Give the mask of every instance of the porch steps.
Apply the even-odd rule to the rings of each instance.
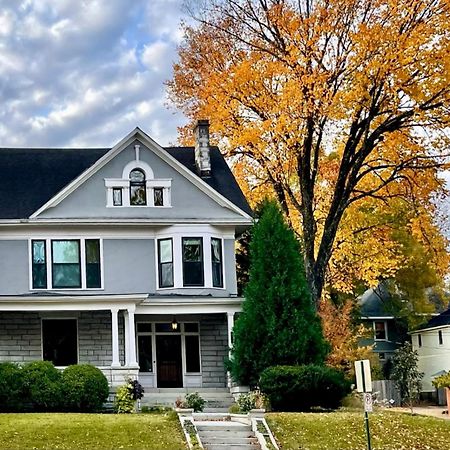
[[[195,426],[204,449],[209,450],[262,450],[248,420],[243,415],[241,420],[228,414],[194,413],[193,416]]]
[[[206,400],[205,408],[205,412],[219,412],[224,413],[228,412],[228,408],[234,403],[234,399],[227,388],[151,388],[145,388],[145,393],[141,403],[142,406],[167,406],[174,407],[175,403],[177,399],[184,399],[188,393],[198,392],[201,397]]]

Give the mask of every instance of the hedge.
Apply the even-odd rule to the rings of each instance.
[[[107,379],[99,369],[93,366],[85,365],[75,365],[67,367],[63,372],[54,367],[53,363],[46,361],[29,362],[21,366],[8,362],[0,363],[0,412],[41,411],[67,411],[74,412],[99,410],[107,399],[109,392]]]
[[[307,411],[314,407],[321,407],[327,409],[336,409],[340,404],[342,400],[350,391],[350,383],[345,378],[342,372],[326,366],[316,365],[302,365],[298,366],[278,366],[270,367],[263,371],[260,378],[260,389],[269,399],[272,409],[276,411]]]

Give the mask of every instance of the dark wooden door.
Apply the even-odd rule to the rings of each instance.
[[[182,377],[181,339],[181,335],[160,335],[156,337],[157,383],[158,387],[169,388],[183,386]]]

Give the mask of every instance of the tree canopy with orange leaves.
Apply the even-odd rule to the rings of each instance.
[[[245,192],[256,200],[267,194],[275,196],[289,221],[298,229],[303,243],[307,279],[315,303],[319,302],[328,275],[342,272],[338,267],[349,267],[358,244],[355,236],[361,237],[361,251],[378,246],[383,256],[379,264],[394,272],[400,261],[402,244],[392,238],[389,217],[406,210],[406,228],[426,247],[429,243],[422,233],[425,228],[439,241],[439,236],[431,219],[434,211],[432,196],[443,190],[443,181],[439,179],[439,171],[448,167],[450,86],[450,2],[444,0],[212,0],[191,10],[197,25],[185,27],[185,36],[169,87],[172,99],[190,119],[210,117],[213,134],[233,164],[235,173]],[[378,272],[370,267],[366,279],[377,278]],[[441,252],[445,245],[439,242]]]

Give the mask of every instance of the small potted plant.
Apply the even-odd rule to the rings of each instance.
[[[447,405],[447,408],[450,412],[450,372],[441,375],[435,378],[432,382],[435,387],[439,389],[441,388],[445,388]]]

